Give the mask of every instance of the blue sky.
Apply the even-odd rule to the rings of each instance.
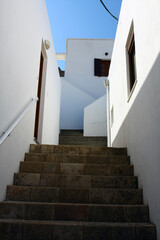
[[[117,23],[115,19],[110,16],[104,8],[99,0],[46,0],[47,8],[51,27],[54,44],[56,52],[65,52],[66,48],[66,39],[69,38],[115,38],[116,29],[117,27]],[[112,13],[114,15],[118,18],[122,0],[102,0],[107,7]],[[59,64],[64,70],[64,63]]]

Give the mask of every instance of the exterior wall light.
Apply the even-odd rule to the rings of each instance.
[[[108,52],[106,52],[105,55],[108,56]]]
[[[51,45],[51,44],[48,40],[44,40],[46,41],[44,42],[46,50],[50,50],[49,49]]]
[[[104,86],[107,87],[109,86],[109,79],[105,79],[104,82]]]

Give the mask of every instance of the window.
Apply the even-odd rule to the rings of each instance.
[[[136,59],[135,44],[134,33],[132,32],[128,45],[127,49],[128,53],[129,70],[129,88],[130,92],[131,92],[135,83],[137,79],[136,63]]]
[[[110,62],[110,60],[94,59],[94,75],[97,76],[101,77],[104,76],[108,76],[109,72]]]

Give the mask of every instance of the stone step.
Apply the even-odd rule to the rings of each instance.
[[[19,186],[8,186],[7,189],[7,195],[6,200],[11,201],[17,201],[40,202],[44,202],[67,203],[79,203],[112,204],[124,204],[129,205],[138,204],[142,204],[142,190],[140,189],[116,189],[94,188],[87,188],[83,189],[79,188],[65,188],[43,187],[20,186]]]
[[[106,148],[107,144],[107,138],[105,137],[91,137],[75,136],[61,136],[60,134],[59,139],[59,144],[62,145],[80,145],[97,146],[105,146]]]
[[[33,162],[29,162],[25,161],[20,163],[20,172],[23,173],[34,173],[55,174],[76,175],[92,175],[113,176],[133,176],[133,166],[129,165],[116,165],[100,164],[102,165],[97,164],[93,164],[65,163],[58,163],[38,162],[39,163]]]
[[[119,205],[85,204],[80,204],[58,203],[40,203],[32,202],[34,203],[26,202],[0,202],[0,219],[8,219],[39,220],[62,221],[78,221],[101,222],[149,222],[149,215],[148,206],[138,205]]]
[[[70,140],[74,142],[74,141],[77,142],[79,141],[82,142],[80,141],[84,142],[82,141],[89,143],[91,141],[95,142],[100,141],[106,141],[106,137],[100,137],[102,136],[98,137],[93,137],[79,136],[69,136],[67,135],[63,136],[65,135],[60,135],[59,137],[60,141],[66,140],[70,141]]]
[[[73,146],[67,145],[41,145],[31,144],[30,147],[30,152],[33,153],[46,153],[63,154],[74,154],[93,155],[127,155],[127,149],[125,148],[114,148],[90,146],[91,147],[85,146],[78,146],[71,145]]]
[[[95,142],[89,142],[87,143],[86,141],[80,142],[81,141],[77,142],[73,142],[75,141],[71,142],[63,141],[62,143],[62,140],[59,144],[60,146],[63,145],[69,145],[67,146],[72,145],[78,145],[85,146],[83,145],[94,146],[102,146],[106,147],[107,145],[106,141],[100,142],[99,141]]]
[[[83,155],[65,154],[41,153],[26,153],[25,156],[25,161],[40,162],[45,162],[64,163],[78,163],[97,164],[111,164],[113,165],[128,164],[126,165],[130,164],[130,157],[128,156],[123,156],[113,155],[108,156],[104,155]]]
[[[42,221],[20,220],[22,221],[16,220],[0,220],[0,239],[11,240],[72,240],[131,240],[156,240],[156,229],[153,224],[145,223],[103,223],[85,222],[55,221]]]
[[[83,176],[85,175],[76,175],[76,176],[52,174],[43,174],[23,173],[15,173],[14,176],[14,185],[21,186],[41,186],[46,187],[75,188],[111,188],[132,189],[137,189],[138,187],[138,181],[137,177],[131,176],[99,176],[89,175]]]
[[[80,130],[60,130],[60,136],[83,136],[83,130],[82,129]]]

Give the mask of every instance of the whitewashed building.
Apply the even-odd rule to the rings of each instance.
[[[18,171],[19,164],[24,158],[24,153],[28,152],[30,143],[34,143],[34,137],[41,143],[58,144],[59,138],[59,123],[60,101],[60,96],[61,86],[53,43],[46,6],[45,0],[29,0],[25,1],[13,0],[1,0],[0,5],[0,53],[0,81],[1,85],[0,90],[0,173],[0,200],[4,199],[7,184],[12,184],[13,178],[13,173]],[[32,102],[32,105],[27,112],[16,126],[8,137],[4,139],[4,135],[8,129],[19,117]],[[39,96],[38,109],[36,111],[36,102],[31,101]]]
[[[61,113],[60,122],[60,129],[84,129],[84,136],[106,136],[106,108],[104,108],[106,101],[106,95],[105,97],[106,90],[104,86],[104,80],[108,74],[108,72],[105,72],[109,67],[114,41],[113,39],[67,39],[65,62],[65,76],[61,77],[62,85]],[[59,59],[63,59],[60,54],[58,54]],[[99,108],[99,113],[97,116],[97,111]],[[101,98],[101,100],[97,99]]]
[[[143,187],[144,202],[149,205],[150,213],[150,219],[156,224],[157,228],[158,239],[160,239],[160,159],[160,129],[159,125],[160,119],[160,34],[159,28],[160,24],[160,0],[151,1],[147,0],[130,0],[132,1],[123,0],[114,47],[109,75],[110,85],[110,104],[111,126],[111,138],[112,146],[121,147],[127,147],[135,170],[135,174],[138,175],[140,187]]]

